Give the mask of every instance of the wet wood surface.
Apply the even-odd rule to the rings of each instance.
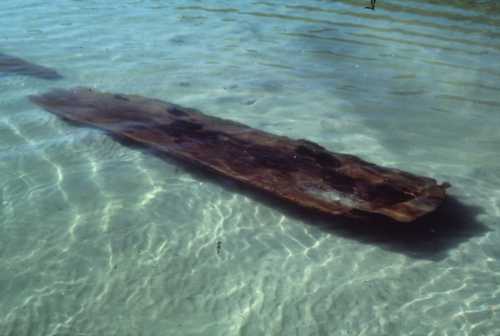
[[[332,152],[317,144],[303,139],[294,140],[287,137],[275,135],[235,122],[207,115],[195,110],[155,99],[132,95],[105,93],[86,88],[76,88],[67,90],[57,89],[41,95],[31,96],[31,101],[65,120],[102,129],[118,137],[134,141],[186,162],[235,180],[302,207],[328,214],[359,218],[381,215],[399,222],[410,222],[435,210],[446,197],[447,183],[439,184],[433,179],[390,168],[385,168],[351,155]]]
[[[0,73],[9,73],[13,74],[29,76],[38,78],[42,79],[53,80],[61,79],[62,77],[56,70],[40,65],[32,63],[28,61],[18,57],[0,53]]]

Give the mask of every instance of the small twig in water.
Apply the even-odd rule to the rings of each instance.
[[[372,6],[368,7],[365,7],[365,8],[373,10],[375,10],[375,8],[376,0],[370,0],[371,4],[370,5]]]

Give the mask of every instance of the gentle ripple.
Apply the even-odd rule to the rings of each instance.
[[[65,78],[58,82],[0,73],[0,335],[496,335],[500,334],[500,236],[497,225],[500,214],[500,113],[500,22],[498,1],[434,0],[415,1],[379,0],[375,11],[363,9],[369,1],[331,0],[296,1],[136,0],[132,1],[14,0],[0,2],[0,52],[57,69]],[[456,200],[445,214],[424,230],[435,230],[435,236],[423,233],[424,238],[369,229],[350,229],[308,217],[221,180],[215,180],[147,152],[123,146],[98,131],[70,126],[29,103],[25,96],[50,89],[78,85],[161,98],[273,132],[313,140],[333,150],[355,154],[372,161],[449,181]]]

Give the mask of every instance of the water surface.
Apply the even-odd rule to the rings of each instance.
[[[13,0],[0,2],[0,52],[56,69],[65,78],[58,81],[0,72],[0,335],[495,335],[500,333],[500,155],[500,112],[500,9],[495,1],[414,1],[378,0],[375,12],[364,8],[369,1],[152,1],[56,1]],[[238,189],[228,182],[210,179],[143,151],[121,145],[96,130],[72,127],[29,103],[25,96],[54,88],[78,85],[161,98],[278,134],[309,139],[335,151],[351,153],[374,162],[451,182],[454,201],[430,224],[422,225],[426,232],[412,244],[412,235],[363,228],[348,231],[337,223],[306,217]]]

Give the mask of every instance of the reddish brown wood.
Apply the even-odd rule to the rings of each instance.
[[[161,101],[140,96],[103,93],[86,88],[77,88],[69,90],[55,90],[42,95],[30,97],[33,102],[66,120],[100,128],[118,136],[135,141],[175,157],[267,192],[297,205],[329,214],[353,217],[380,214],[401,222],[409,222],[436,209],[446,197],[447,183],[439,185],[434,179],[414,175],[400,170],[381,167],[352,155],[333,153],[315,143],[305,140],[296,140],[264,132],[239,123],[203,114],[196,110]]]

